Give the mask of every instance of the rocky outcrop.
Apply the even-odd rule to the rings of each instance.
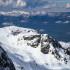
[[[41,44],[41,52],[45,54],[47,54],[52,53],[50,54],[54,55],[55,58],[60,59],[61,55],[60,57],[59,51],[60,53],[59,49],[60,49],[64,51],[66,50],[63,48],[62,47],[59,42],[58,42],[54,39],[48,35],[46,34],[36,34],[34,35],[26,35],[28,36],[25,35],[21,38],[24,38],[19,40],[19,41],[23,40],[28,44],[26,45],[30,46],[34,48],[38,47],[39,44]],[[67,52],[69,52],[68,50]]]
[[[58,50],[59,48],[63,49],[61,45],[51,37],[46,34],[42,34],[41,37],[41,52],[45,54],[52,53],[58,60],[60,57],[60,53],[59,55]]]
[[[50,54],[54,55],[55,58],[59,59],[61,57],[59,53],[58,52],[59,48],[60,49],[64,50],[60,44],[55,40],[53,38],[46,34],[40,34],[42,35],[38,34],[37,35],[25,36],[23,36],[23,39],[27,42],[27,46],[28,45],[35,48],[38,47],[39,44],[41,44],[41,52],[45,54],[52,53]]]
[[[66,52],[69,56],[70,54],[70,48],[69,46],[66,50]]]
[[[11,60],[7,55],[7,54],[1,46],[0,47],[0,70],[15,70],[15,68]]]
[[[20,33],[22,32],[18,30],[15,31],[12,31],[11,34],[15,36],[19,34]]]
[[[27,45],[31,45],[30,46],[35,48],[38,47],[38,46],[40,42],[40,35],[39,34],[37,35],[32,35],[27,37],[23,36],[24,40],[28,41],[27,42]]]
[[[48,54],[50,47],[49,42],[47,42],[48,38],[47,40],[48,35],[41,35],[41,52],[45,54]]]
[[[38,45],[41,45],[41,51],[43,54],[47,54],[52,53],[50,54],[54,55],[55,58],[60,59],[62,57],[60,53],[62,51],[66,54],[70,55],[70,48],[65,49],[65,48],[62,47],[60,43],[51,37],[47,34],[40,34],[35,30],[29,29],[25,29],[27,28],[21,29],[17,28],[16,30],[11,30],[11,33],[14,37],[17,36],[17,45],[21,45],[25,43],[26,43],[27,46],[30,46],[34,48],[38,47]],[[14,41],[13,42],[14,44]]]

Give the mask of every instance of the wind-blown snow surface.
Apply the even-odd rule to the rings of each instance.
[[[8,27],[0,28],[0,41],[1,43],[0,44],[2,47],[7,53],[9,57],[13,61],[14,67],[15,65],[16,70],[47,70],[52,69],[52,70],[56,69],[63,70],[69,70],[70,68],[70,62],[69,60],[67,64],[66,65],[62,59],[60,60],[59,60],[55,58],[54,57],[51,53],[45,54],[44,55],[41,51],[40,43],[39,46],[37,48],[33,48],[33,47],[27,45],[26,42],[28,41],[23,40],[23,36],[27,36],[25,37],[33,35],[38,35],[38,32],[32,29],[22,28],[14,26],[12,26]],[[15,32],[16,32],[17,30],[17,33],[12,33]]]

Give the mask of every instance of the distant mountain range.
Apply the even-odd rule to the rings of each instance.
[[[21,16],[22,14],[24,16],[26,15],[26,16],[35,16],[36,15],[60,16],[62,13],[67,13],[67,12],[46,12],[46,11],[33,11],[33,12],[26,12],[26,11],[16,11],[15,9],[14,11],[10,11],[10,12],[3,12],[1,10],[0,15],[5,15],[5,16]],[[68,13],[69,13],[69,12]]]

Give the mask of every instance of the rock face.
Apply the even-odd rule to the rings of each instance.
[[[58,60],[60,58],[60,54],[58,54],[58,49],[63,49],[61,45],[51,37],[46,34],[42,34],[41,37],[41,52],[45,54],[52,53]]]
[[[62,47],[59,42],[56,41],[56,40],[49,36],[48,34],[39,34],[39,33],[35,31],[35,34],[32,35],[32,34],[29,34],[29,35],[22,35],[22,37],[21,38],[19,38],[19,41],[24,40],[27,43],[27,45],[33,47],[33,48],[37,48],[39,44],[41,45],[41,51],[43,54],[48,54],[51,53],[52,55],[54,55],[55,58],[60,59],[62,57],[60,56],[59,52],[61,52],[61,49],[62,51],[66,51],[66,49],[62,48]],[[70,54],[69,48],[67,49],[67,52],[65,53]],[[27,31],[27,33],[30,33],[32,31],[33,33],[34,31],[31,30],[31,31]],[[15,33],[17,33],[16,31]],[[60,50],[60,51],[59,51]]]
[[[31,45],[30,46],[35,48],[38,47],[38,46],[40,42],[40,35],[39,34],[37,35],[32,35],[27,37],[23,37],[24,39],[24,40],[28,41],[27,44],[27,45]]]
[[[12,59],[9,59],[6,53],[2,48],[0,45],[0,70],[15,70],[15,68],[11,60]]]
[[[60,59],[61,57],[59,53],[61,50],[65,51],[63,50],[65,49],[61,47],[63,46],[59,45],[61,44],[59,43],[51,37],[49,35],[45,34],[35,34],[37,35],[24,36],[23,35],[23,40],[27,42],[27,45],[33,47],[34,48],[38,47],[39,44],[41,44],[41,51],[42,53],[47,54],[52,53],[50,54],[54,55],[55,58]],[[69,49],[67,52],[69,53]],[[59,50],[60,48],[60,51]]]
[[[34,48],[37,48],[40,43],[41,47],[41,51],[43,54],[47,54],[52,53],[50,54],[54,55],[55,58],[60,59],[61,57],[60,52],[62,51],[68,54],[69,56],[70,54],[70,49],[69,48],[65,49],[61,46],[59,42],[58,42],[47,34],[39,34],[36,30],[28,29],[23,29],[25,30],[17,28],[15,29],[17,30],[11,31],[11,33],[13,36],[17,36],[18,39],[17,40],[20,45],[20,43],[23,44],[23,42],[27,44],[27,46],[30,46]],[[21,34],[23,35],[20,35]]]
[[[66,49],[66,53],[69,55],[70,55],[70,47]]]

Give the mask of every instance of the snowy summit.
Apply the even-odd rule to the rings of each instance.
[[[1,46],[0,51],[0,60],[3,60],[1,61],[3,62],[0,61],[0,70],[51,70],[49,69],[54,70],[55,68],[55,70],[59,69],[57,70],[70,70],[70,43],[58,42],[47,34],[41,34],[39,33],[35,30],[27,28],[23,28],[14,26],[7,26],[9,27],[0,28],[0,48]],[[7,59],[2,59],[3,56],[6,56],[4,57]],[[3,51],[4,52],[6,53],[3,55]],[[9,65],[6,65],[6,63],[8,64],[9,62]],[[13,69],[10,68],[13,67]],[[8,57],[8,62],[7,60]],[[12,66],[9,66],[10,65]]]

